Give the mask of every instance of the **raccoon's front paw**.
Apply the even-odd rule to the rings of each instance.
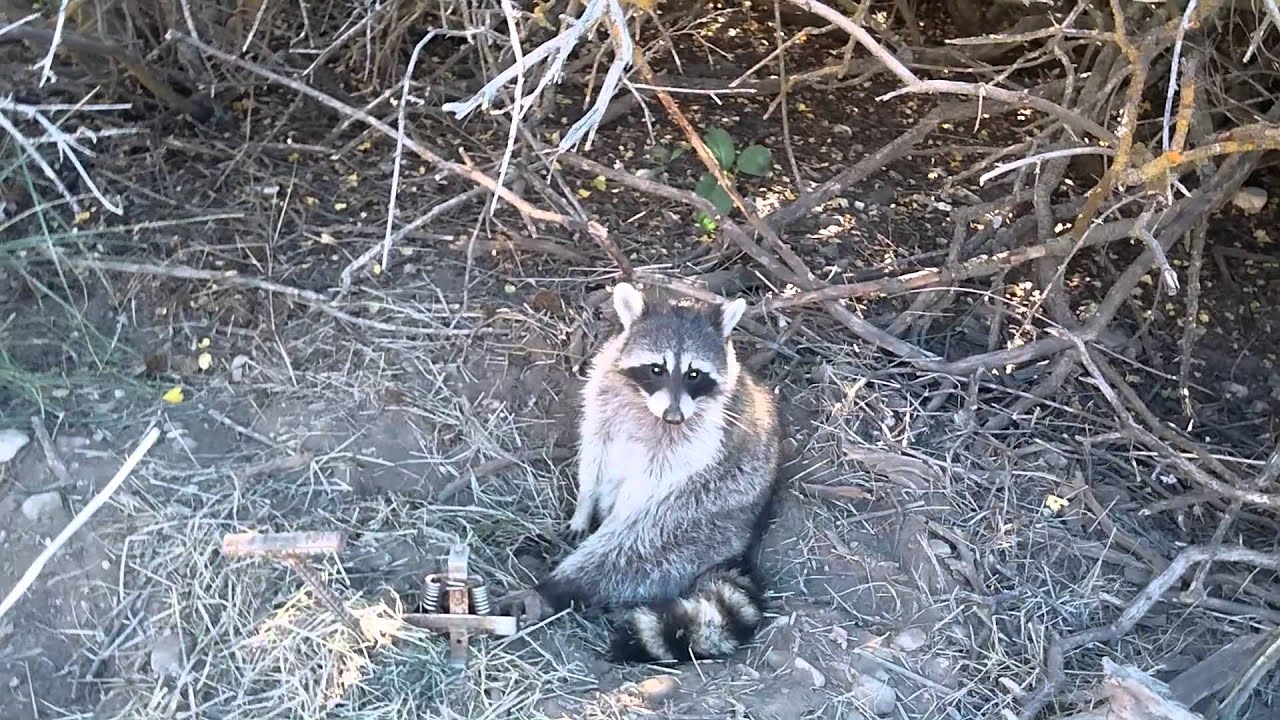
[[[590,534],[592,517],[591,512],[575,513],[563,532],[563,536],[570,545],[577,545]]]
[[[585,522],[581,524],[571,521],[561,533],[565,541],[571,546],[578,546],[590,533],[589,524]]]

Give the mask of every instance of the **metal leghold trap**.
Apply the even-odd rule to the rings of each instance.
[[[451,546],[444,574],[427,574],[424,589],[424,607],[428,612],[403,614],[401,619],[412,626],[449,634],[448,665],[459,668],[466,666],[470,636],[486,634],[509,636],[518,632],[518,619],[513,616],[492,614],[493,607],[487,583],[483,578],[469,572],[469,548],[462,543]],[[293,569],[314,592],[318,600],[364,643],[369,641],[358,620],[306,562],[307,557],[326,554],[339,556],[345,545],[345,535],[340,532],[304,532],[300,533],[237,533],[224,536],[220,550],[225,557],[266,557],[279,560]]]

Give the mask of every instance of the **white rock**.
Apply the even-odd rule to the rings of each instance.
[[[825,675],[809,662],[800,657],[796,657],[793,663],[796,669],[803,671],[809,674],[813,688],[821,688],[825,686],[827,681]]]
[[[904,630],[897,634],[891,641],[891,647],[901,652],[907,653],[914,652],[928,643],[928,636],[925,630],[919,627],[913,627]]]
[[[24,432],[14,429],[4,429],[0,431],[0,463],[5,463],[13,459],[22,448],[30,442],[29,436]]]
[[[184,649],[183,643],[177,634],[169,633],[157,639],[150,652],[150,664],[153,673],[160,677],[170,676],[175,677],[181,674],[185,666]]]
[[[937,538],[931,538],[928,542],[929,547],[932,554],[939,558],[947,558],[952,556],[953,552],[952,548],[947,542]]]
[[[893,713],[897,702],[897,694],[893,687],[883,680],[868,674],[860,674],[855,678],[851,691],[851,697],[864,712],[869,712],[880,717],[888,716]]]
[[[65,514],[65,510],[60,494],[54,490],[28,497],[22,504],[21,511],[27,519],[33,522],[41,522],[53,519]]]
[[[1268,194],[1265,189],[1253,186],[1246,186],[1237,191],[1232,199],[1232,203],[1244,213],[1250,215],[1262,212],[1268,201]]]

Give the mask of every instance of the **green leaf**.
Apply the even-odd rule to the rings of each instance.
[[[718,226],[715,220],[701,211],[697,211],[695,214],[695,220],[699,227],[708,233],[714,233]]]
[[[685,154],[686,154],[689,149],[688,145],[683,143],[676,146],[670,153],[668,160],[669,162],[673,162]]]
[[[718,183],[713,175],[708,172],[703,174],[694,188],[696,194],[710,201],[720,213],[727,215],[734,207],[732,199]]]
[[[772,169],[772,155],[770,149],[754,143],[743,150],[737,159],[737,170],[750,175],[762,177],[768,175]]]
[[[728,132],[720,128],[713,128],[705,133],[703,139],[722,169],[727,170],[731,168],[736,156],[736,150],[732,139]]]

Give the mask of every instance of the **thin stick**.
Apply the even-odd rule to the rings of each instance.
[[[524,215],[534,219],[557,224],[573,229],[585,230],[594,237],[607,237],[607,231],[599,223],[592,221],[582,222],[562,214],[537,208],[507,189],[498,185],[495,180],[484,173],[471,167],[447,160],[412,138],[403,137],[403,144],[423,160],[439,167],[450,174],[465,178],[493,192]],[[402,136],[393,128],[382,121],[329,95],[265,68],[248,62],[217,49],[178,31],[170,30],[165,39],[181,41],[229,65],[260,76],[312,98],[341,114],[356,119],[390,138],[399,140]]]
[[[31,422],[36,437],[45,455],[45,460],[47,465],[61,485],[68,487],[73,486],[74,482],[65,465],[57,454],[52,438],[39,417],[33,416]]]
[[[52,71],[52,66],[57,51],[61,43],[61,38],[67,17],[70,0],[62,0],[59,9],[52,38],[45,58],[32,69],[41,69],[40,87],[47,82],[57,78]]]
[[[160,436],[160,427],[152,426],[143,437],[139,445],[127,459],[115,476],[108,482],[53,540],[40,554],[27,570],[17,584],[0,603],[0,619],[4,616],[30,587],[48,562],[77,530],[84,525],[123,483]]]

